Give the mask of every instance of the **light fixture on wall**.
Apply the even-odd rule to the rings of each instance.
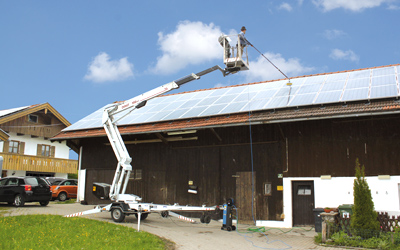
[[[328,179],[326,180],[331,179],[331,175],[321,175],[320,178],[323,179]]]
[[[382,180],[386,180],[390,179],[390,175],[378,175],[378,179]]]
[[[187,130],[185,131],[181,131],[167,132],[168,135],[175,135],[190,134],[195,133],[198,131],[196,130]]]

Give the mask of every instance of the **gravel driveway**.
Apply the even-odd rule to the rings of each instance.
[[[213,249],[221,247],[228,249],[322,249],[327,250],[336,248],[319,246],[314,244],[313,238],[316,234],[313,229],[305,228],[308,230],[296,228],[287,233],[283,233],[278,229],[269,229],[265,234],[257,233],[238,233],[245,232],[249,225],[239,225],[239,232],[235,231],[229,232],[221,230],[222,222],[213,221],[209,224],[194,224],[183,221],[173,217],[163,218],[158,214],[154,213],[149,215],[147,219],[142,221],[140,229],[165,238],[170,240],[176,243],[176,249],[180,250],[205,249]],[[7,209],[3,216],[10,216],[34,214],[48,214],[65,215],[92,209],[92,205],[70,204],[56,204],[52,202],[46,207],[42,207],[38,204],[27,204],[21,208],[16,208],[12,206],[0,204],[0,207]],[[85,217],[114,223],[113,222],[109,212],[96,213],[98,214],[86,215]],[[119,224],[137,229],[137,219],[133,216],[128,216],[123,223]],[[290,229],[280,229],[287,232]]]

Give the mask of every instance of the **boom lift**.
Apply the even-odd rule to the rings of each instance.
[[[133,111],[146,105],[147,101],[166,93],[183,85],[194,80],[198,80],[202,76],[217,70],[220,70],[224,76],[243,70],[247,70],[249,65],[243,66],[242,55],[238,55],[236,59],[237,64],[232,64],[224,55],[224,63],[228,66],[224,69],[217,65],[202,71],[196,74],[192,74],[161,86],[121,103],[116,103],[104,109],[102,119],[103,126],[118,161],[116,171],[111,185],[102,183],[94,183],[93,188],[93,193],[98,197],[102,199],[110,199],[113,203],[103,206],[98,204],[94,209],[65,216],[70,217],[78,216],[106,211],[110,211],[112,219],[116,222],[120,222],[124,220],[125,216],[133,214],[138,218],[138,232],[140,229],[140,221],[146,219],[149,213],[154,212],[158,212],[164,217],[170,215],[187,221],[194,222],[192,219],[174,213],[179,211],[190,212],[204,212],[218,210],[219,206],[206,207],[205,205],[201,206],[184,206],[177,204],[171,205],[147,203],[143,203],[139,196],[132,194],[125,194],[127,186],[132,169],[131,162],[132,160],[119,131],[116,123]],[[203,214],[200,220],[203,223],[210,223],[210,215]],[[224,48],[228,47],[229,43],[225,43],[225,38],[223,44],[221,44]],[[115,116],[121,113],[117,119]]]

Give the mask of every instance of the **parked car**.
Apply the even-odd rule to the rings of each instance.
[[[77,196],[77,180],[75,179],[66,179],[68,180],[56,181],[55,181],[51,187],[52,193],[52,198],[53,200],[57,199],[61,201],[64,201],[71,198],[76,198]]]
[[[57,181],[60,182],[64,180],[66,180],[66,178],[56,177],[46,177],[45,179],[50,182],[51,186],[52,185]]]
[[[52,193],[50,187],[45,180],[39,177],[32,177],[28,176],[26,177],[5,177],[0,180],[0,202],[6,202],[11,205],[13,204],[17,207],[22,207],[27,202],[39,202],[41,206],[47,206],[52,197]]]

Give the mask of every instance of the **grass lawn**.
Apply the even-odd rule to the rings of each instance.
[[[56,215],[25,215],[21,216],[14,216],[0,217],[0,233],[1,237],[0,244],[0,249],[162,249],[171,248],[172,243],[146,232],[137,232],[135,229],[111,223],[77,217],[73,218],[66,218]]]

